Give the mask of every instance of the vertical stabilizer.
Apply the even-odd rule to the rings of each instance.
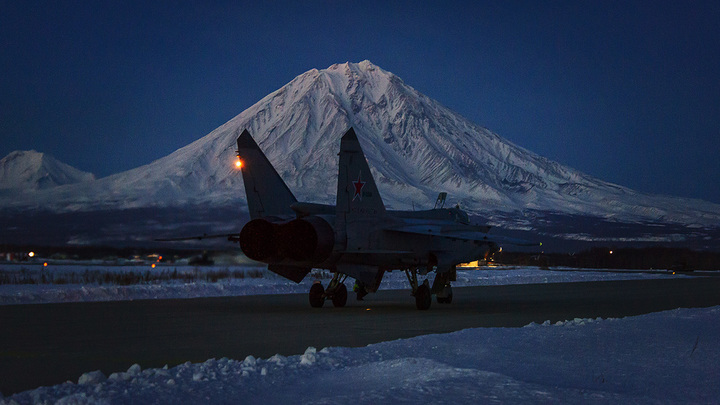
[[[365,157],[353,128],[350,128],[342,138],[339,156],[339,168],[337,198],[337,210],[348,213],[376,215],[385,213],[385,208],[379,193]]]
[[[382,218],[385,214],[385,208],[363,152],[353,129],[351,127],[342,138],[339,156],[339,167],[336,209],[336,250],[345,250],[355,252],[377,248],[376,228],[382,224]]]
[[[248,205],[250,217],[253,219],[272,216],[281,217],[295,216],[290,205],[298,202],[294,196],[247,130],[244,130],[237,140],[238,150],[238,156],[242,164],[241,169]]]

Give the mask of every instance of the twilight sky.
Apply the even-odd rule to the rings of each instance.
[[[647,192],[698,198],[720,203],[720,1],[466,1],[269,1],[265,2],[155,1],[48,2],[0,0],[0,158],[12,151],[34,149],[101,177],[149,163],[203,136],[307,70],[367,59],[402,78],[407,84],[514,143],[595,177]]]

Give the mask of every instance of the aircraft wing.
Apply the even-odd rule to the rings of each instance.
[[[473,227],[469,226],[464,229],[459,229],[455,227],[448,229],[444,226],[440,225],[408,225],[399,227],[389,228],[386,231],[410,234],[434,236],[448,238],[477,241],[484,241],[499,244],[510,244],[520,246],[540,246],[541,243],[534,242],[518,239],[492,235],[482,231],[480,227]]]
[[[401,255],[412,254],[412,251],[402,251],[380,250],[350,250],[348,251],[340,251],[337,253],[348,254],[364,254],[385,255]]]
[[[493,235],[490,239],[499,245],[508,244],[518,246],[542,246],[542,242],[534,242],[521,239]]]
[[[211,235],[205,234],[197,236],[182,237],[170,238],[160,238],[154,239],[154,241],[165,242],[176,241],[199,240],[217,238],[228,238],[228,240],[234,240],[240,235],[237,233],[233,233],[231,234],[215,234]]]

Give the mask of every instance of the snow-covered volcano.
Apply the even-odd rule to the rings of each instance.
[[[0,206],[21,208],[31,206],[59,211],[132,208],[154,206],[168,207],[193,205],[224,206],[244,203],[244,192],[240,175],[233,166],[236,137],[247,128],[299,200],[334,203],[340,138],[349,127],[353,126],[371,166],[386,205],[394,209],[431,208],[439,191],[448,191],[450,203],[457,203],[472,213],[487,215],[532,210],[594,216],[616,221],[673,223],[717,227],[720,223],[720,205],[702,201],[644,194],[594,178],[549,160],[511,143],[492,132],[471,122],[407,85],[398,77],[367,61],[358,63],[337,64],[322,70],[314,69],[304,73],[196,142],[148,165],[91,182],[37,191],[31,198],[0,201]]]
[[[72,184],[91,181],[95,179],[93,174],[79,170],[61,162],[46,154],[32,151],[18,151],[12,152],[0,160],[0,189],[20,191],[31,190],[43,190],[67,184]]]

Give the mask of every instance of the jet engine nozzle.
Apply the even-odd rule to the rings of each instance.
[[[300,219],[296,219],[280,226],[277,232],[279,252],[281,257],[300,262],[309,262],[320,263],[328,258],[332,250],[334,243],[334,232],[332,226],[325,220],[316,216],[311,216]]]
[[[276,255],[277,250],[276,237],[276,228],[279,226],[264,219],[254,219],[247,223],[242,229],[239,236],[239,240],[240,247],[244,254],[249,258],[256,261],[265,262]]]
[[[256,219],[249,222],[241,230],[239,238],[240,247],[247,257],[253,260],[269,263],[285,261],[308,263],[320,263],[328,258],[334,245],[334,231],[329,222],[319,216],[309,216],[301,219],[296,219],[283,223],[273,223],[263,219]]]

